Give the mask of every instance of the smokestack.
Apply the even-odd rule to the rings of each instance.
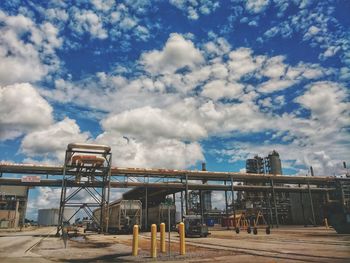
[[[206,171],[206,163],[204,162],[202,162],[202,171]]]
[[[315,176],[314,175],[313,167],[311,165],[310,168],[311,176]]]

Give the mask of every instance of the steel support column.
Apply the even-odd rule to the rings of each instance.
[[[232,207],[234,219],[234,228],[236,228],[236,212],[235,205],[234,194],[233,179],[231,175],[231,187],[232,203]]]
[[[300,192],[300,202],[301,206],[302,214],[304,225],[305,227],[307,224],[307,223],[305,219],[304,202],[303,204],[303,194],[304,193]],[[299,186],[300,188],[300,183]]]
[[[313,201],[310,187],[309,180],[307,183],[309,196],[311,209],[313,222],[313,225],[316,226],[316,223],[314,210]]]
[[[148,228],[148,188],[146,185],[145,190],[145,230],[149,229]]]
[[[188,208],[189,210],[188,203],[188,176],[187,173],[185,178],[186,180],[185,196],[185,204],[186,214],[187,216],[189,212]]]
[[[225,209],[227,224],[227,229],[229,229],[229,220],[228,216],[229,218],[228,213],[228,203],[227,190],[225,190]],[[227,182],[226,184],[226,179],[224,182],[224,183],[226,187]]]
[[[203,199],[202,190],[199,190],[200,207],[201,217],[201,221],[203,225],[204,222],[204,218],[203,203]]]
[[[278,212],[275,193],[274,187],[274,183],[273,179],[270,180],[271,184],[272,192],[274,204],[275,214],[276,226],[278,229],[279,225]]]

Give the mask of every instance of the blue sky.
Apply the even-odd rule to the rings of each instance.
[[[266,155],[274,149],[280,152],[285,174],[307,174],[309,165],[313,165],[316,175],[344,174],[341,163],[349,160],[350,16],[350,1],[275,0],[219,1],[192,0],[148,1],[10,1],[0,2],[0,160],[7,162],[61,163],[66,145],[70,142],[104,143],[113,146],[113,165],[133,167],[160,167],[182,169],[199,169],[199,162],[206,161],[209,170],[238,171],[245,167],[245,159],[256,154]]]

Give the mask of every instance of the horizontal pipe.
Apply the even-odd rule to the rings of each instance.
[[[123,188],[144,187],[164,189],[175,189],[180,191],[185,189],[185,184],[181,183],[155,183],[133,182],[114,182],[114,181],[109,183],[112,188]],[[33,186],[41,186],[62,187],[62,180],[48,179],[44,179],[39,182],[21,182],[21,179],[13,178],[0,178],[0,185],[10,185]],[[188,189],[193,190],[215,190],[220,191],[231,190],[231,186],[229,184],[228,186],[215,184],[188,184]],[[233,187],[235,191],[263,192],[267,191],[271,191],[271,186],[245,185],[234,185]],[[90,183],[78,183],[70,179],[67,183],[67,187],[101,187],[104,185],[100,182]],[[306,188],[293,187],[279,186],[275,186],[275,191],[284,192],[306,192],[309,190]],[[313,187],[315,188],[310,188],[312,192],[324,192],[335,191],[335,188],[325,188]]]
[[[344,180],[350,182],[350,178],[341,178],[333,176],[315,176],[311,177],[305,176],[272,175],[254,174],[238,172],[220,172],[204,171],[182,170],[156,169],[132,168],[127,168],[113,167],[111,170],[111,176],[123,176],[142,177],[146,176],[151,177],[158,177],[181,178],[187,175],[189,180],[216,180],[214,181],[228,180],[232,177],[234,181],[255,182],[267,182],[273,178],[274,182],[278,183],[301,184],[305,184],[308,182],[312,183],[329,184],[333,183],[337,180]],[[63,175],[63,166],[55,166],[45,165],[1,163],[0,166],[0,173],[34,174],[40,175]],[[67,175],[72,175],[75,173],[67,171]]]

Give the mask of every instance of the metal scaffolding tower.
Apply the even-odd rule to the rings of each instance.
[[[57,230],[57,235],[59,235],[65,224],[80,211],[84,211],[97,227],[101,231],[108,231],[108,209],[110,190],[111,165],[112,155],[110,146],[90,144],[72,143],[67,146],[63,170],[63,175],[59,214]],[[70,219],[64,219],[64,211],[66,207],[72,207],[77,209]],[[94,216],[93,211],[96,208],[100,208],[100,214],[98,217]],[[87,193],[88,201],[81,201],[82,193]],[[78,187],[70,187],[73,183]]]

